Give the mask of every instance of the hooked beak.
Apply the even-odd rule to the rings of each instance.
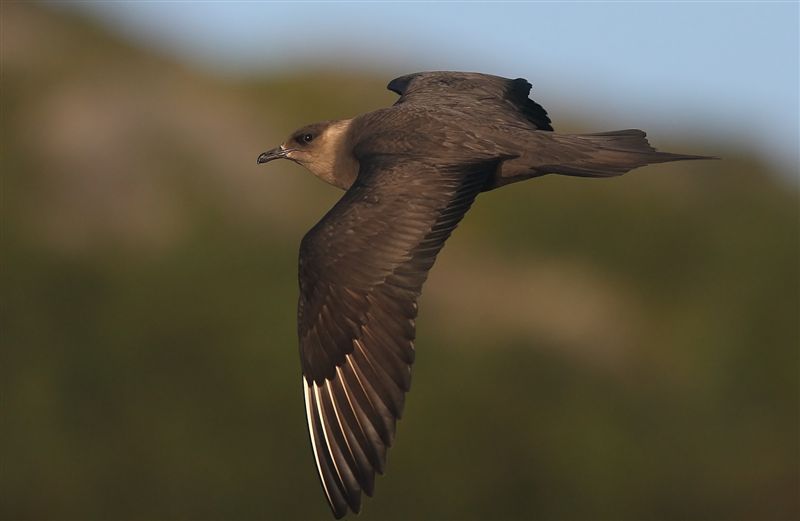
[[[286,158],[289,151],[291,150],[286,149],[281,146],[267,151],[259,155],[257,159],[257,164],[267,163],[268,162],[277,159]]]

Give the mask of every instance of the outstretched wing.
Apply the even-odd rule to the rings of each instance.
[[[298,328],[308,428],[321,483],[334,515],[340,519],[349,509],[359,512],[362,491],[372,496],[375,472],[383,473],[388,449],[393,443],[396,422],[402,415],[405,393],[409,390],[418,295],[439,250],[470,206],[493,167],[487,164],[464,167],[433,167],[407,158],[403,163],[384,158],[362,161],[358,179],[326,216],[304,237],[300,250],[299,268],[300,290]]]
[[[523,78],[512,79],[478,73],[437,71],[410,74],[394,79],[386,87],[401,96],[395,104],[408,103],[417,103],[429,105],[459,105],[479,113],[483,116],[491,118],[493,113],[500,113],[506,116],[512,115],[532,126],[533,129],[552,131],[551,121],[543,107],[529,98],[531,84]]]

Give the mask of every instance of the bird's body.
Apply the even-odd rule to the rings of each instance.
[[[529,82],[473,73],[436,72],[411,74],[392,81],[388,87],[402,96],[395,105],[349,119],[311,125],[293,133],[282,146],[259,156],[259,163],[285,157],[305,166],[324,181],[346,190],[343,197],[304,238],[300,246],[298,327],[307,417],[313,452],[323,489],[336,518],[360,509],[361,491],[372,496],[375,472],[382,473],[410,383],[418,295],[439,250],[480,192],[550,173],[590,177],[611,177],[645,164],[701,157],[655,152],[639,129],[583,135],[555,134],[544,108],[528,98]]]

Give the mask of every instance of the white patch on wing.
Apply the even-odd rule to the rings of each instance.
[[[341,368],[341,366],[337,366],[336,369],[337,375],[341,384],[344,394],[350,408],[353,412],[353,416],[358,424],[362,431],[366,434],[366,431],[363,427],[356,411],[356,409],[350,396],[350,390],[349,390]],[[350,357],[349,353],[346,358]]]
[[[331,461],[336,472],[339,478],[340,483],[344,484],[345,482],[342,474],[333,455],[333,451],[331,449],[332,445],[327,432],[330,426],[327,425],[324,415],[320,394],[320,387],[314,382],[313,388],[316,398],[316,406],[321,424],[323,434],[328,451],[331,456]]]
[[[309,401],[309,397],[312,387],[307,383],[305,378],[301,377],[304,387],[304,395],[309,433],[316,465],[324,491],[330,504],[334,504],[322,472],[319,454],[317,446],[313,421],[312,416],[313,411]]]
[[[335,416],[347,448],[355,459],[355,453],[350,445],[350,443],[347,436],[341,419],[339,414],[335,399],[333,394],[330,380],[326,380],[325,385],[327,388],[328,395],[330,396],[331,401]]]
[[[359,375],[356,367],[354,363],[352,358],[352,354],[346,354],[345,358],[347,362],[350,366],[353,373],[360,386],[363,391],[366,398],[370,403],[375,411],[378,411],[375,405]]]

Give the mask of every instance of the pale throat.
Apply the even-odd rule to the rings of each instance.
[[[352,153],[352,149],[347,142],[347,131],[352,119],[336,121],[326,128],[320,137],[320,142],[312,160],[306,161],[304,166],[316,176],[328,183],[346,190],[352,185],[358,173],[358,162]]]

